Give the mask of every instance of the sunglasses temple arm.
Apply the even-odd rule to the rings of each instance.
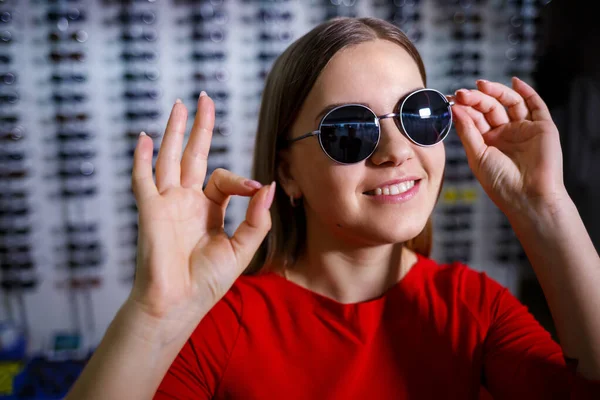
[[[294,142],[308,137],[315,136],[320,134],[320,130],[316,130],[311,132],[293,139],[290,139],[289,142]]]

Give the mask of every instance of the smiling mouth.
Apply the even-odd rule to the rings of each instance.
[[[372,196],[391,195],[398,195],[406,192],[415,186],[416,183],[421,180],[410,180],[412,181],[407,181],[392,185],[388,185],[381,187],[376,188],[372,190],[363,193],[363,194]]]

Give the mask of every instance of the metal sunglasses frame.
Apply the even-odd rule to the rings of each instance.
[[[447,96],[435,89],[427,88],[423,88],[414,91],[406,95],[398,108],[399,113],[390,113],[379,116],[372,110],[368,107],[362,104],[350,103],[341,105],[334,108],[325,114],[319,122],[319,128],[316,130],[300,136],[296,138],[287,140],[288,145],[294,142],[310,137],[315,136],[319,136],[319,143],[322,150],[328,157],[337,163],[347,165],[358,163],[369,158],[374,153],[378,146],[381,135],[381,130],[379,120],[398,117],[396,123],[399,121],[404,135],[412,142],[417,145],[423,147],[432,147],[442,142],[447,136],[451,129],[453,121],[451,107],[455,102],[448,100]],[[351,163],[346,163],[336,160],[329,155],[323,146],[320,135],[322,125],[325,120],[330,114],[339,109],[348,106],[360,106],[370,111],[375,117],[375,122],[379,130],[378,138],[373,150],[367,157],[358,161]],[[407,134],[401,117],[403,108],[406,101],[413,95],[423,91],[431,91],[437,93],[445,101],[450,113],[450,121],[448,127],[441,140],[431,145],[425,145],[418,143]]]

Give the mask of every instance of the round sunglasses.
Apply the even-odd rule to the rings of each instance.
[[[368,106],[357,104],[345,104],[334,108],[327,112],[321,120],[317,130],[287,141],[288,145],[294,142],[313,136],[318,136],[320,145],[323,151],[334,161],[343,164],[351,164],[360,162],[370,157],[375,151],[379,142],[381,133],[380,120],[388,118],[393,118],[398,128],[414,143],[420,146],[429,147],[443,141],[451,129],[452,121],[452,114],[451,107],[454,103],[448,100],[445,95],[434,89],[423,88],[409,93],[399,105],[397,113],[389,113],[378,117]]]

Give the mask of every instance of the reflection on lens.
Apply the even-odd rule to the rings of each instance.
[[[431,115],[431,109],[428,107],[420,109],[419,110],[419,114],[421,118],[426,119],[424,118],[429,118]]]
[[[342,163],[353,163],[361,161],[367,158],[372,154],[376,147],[379,139],[379,126],[376,120],[375,114],[367,108],[359,105],[351,105],[337,108],[331,111],[324,119],[321,125],[319,138],[321,145],[326,153],[333,159]]]
[[[436,91],[429,89],[425,89],[412,94],[407,97],[402,105],[401,114],[401,119],[402,129],[412,140],[418,144],[427,146],[435,144],[443,140],[450,130],[451,120],[451,112],[449,104],[442,94]]]

